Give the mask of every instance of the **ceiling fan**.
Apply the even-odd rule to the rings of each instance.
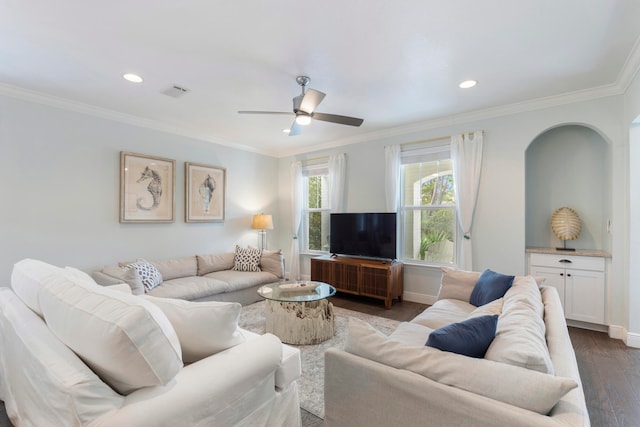
[[[259,111],[238,111],[239,114],[260,114],[295,115],[295,119],[289,131],[289,136],[294,136],[300,134],[303,126],[308,125],[312,119],[352,126],[359,126],[363,123],[363,119],[353,117],[322,113],[314,111],[326,95],[322,92],[307,87],[311,79],[306,76],[297,76],[296,81],[301,87],[303,93],[293,98],[293,112]]]

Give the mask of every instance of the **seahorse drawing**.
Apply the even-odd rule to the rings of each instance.
[[[203,209],[205,213],[209,213],[211,200],[212,200],[213,194],[216,188],[216,180],[209,175],[207,177],[199,187],[199,193],[203,200]]]
[[[143,206],[142,203],[145,198],[143,197],[138,198],[136,202],[137,208],[142,210],[149,211],[156,209],[159,205],[161,200],[162,193],[161,178],[159,174],[155,171],[146,166],[140,177],[136,182],[139,183],[149,179],[151,180],[147,187],[147,191],[151,194],[153,202],[151,206]]]

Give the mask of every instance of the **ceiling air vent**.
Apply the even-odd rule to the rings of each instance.
[[[176,85],[173,85],[161,92],[166,95],[174,98],[178,98],[184,95],[189,92],[190,92],[190,90],[180,86]]]

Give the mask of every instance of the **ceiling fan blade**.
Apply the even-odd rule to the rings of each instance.
[[[289,136],[295,136],[300,134],[302,130],[303,126],[300,125],[294,120],[289,132]]]
[[[262,114],[281,115],[292,115],[295,113],[291,112],[285,112],[267,111],[238,111],[239,114]]]
[[[313,119],[340,124],[354,126],[360,126],[364,120],[359,118],[338,115],[321,113],[312,113],[311,116]]]
[[[306,93],[305,93],[300,105],[299,109],[309,114],[313,112],[315,108],[319,105],[326,95],[322,92],[312,89],[307,89]]]

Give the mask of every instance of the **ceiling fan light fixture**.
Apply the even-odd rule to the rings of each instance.
[[[305,126],[310,124],[311,122],[311,116],[310,116],[306,114],[300,114],[300,113],[296,115],[296,120],[295,118],[296,123],[302,126]]]

